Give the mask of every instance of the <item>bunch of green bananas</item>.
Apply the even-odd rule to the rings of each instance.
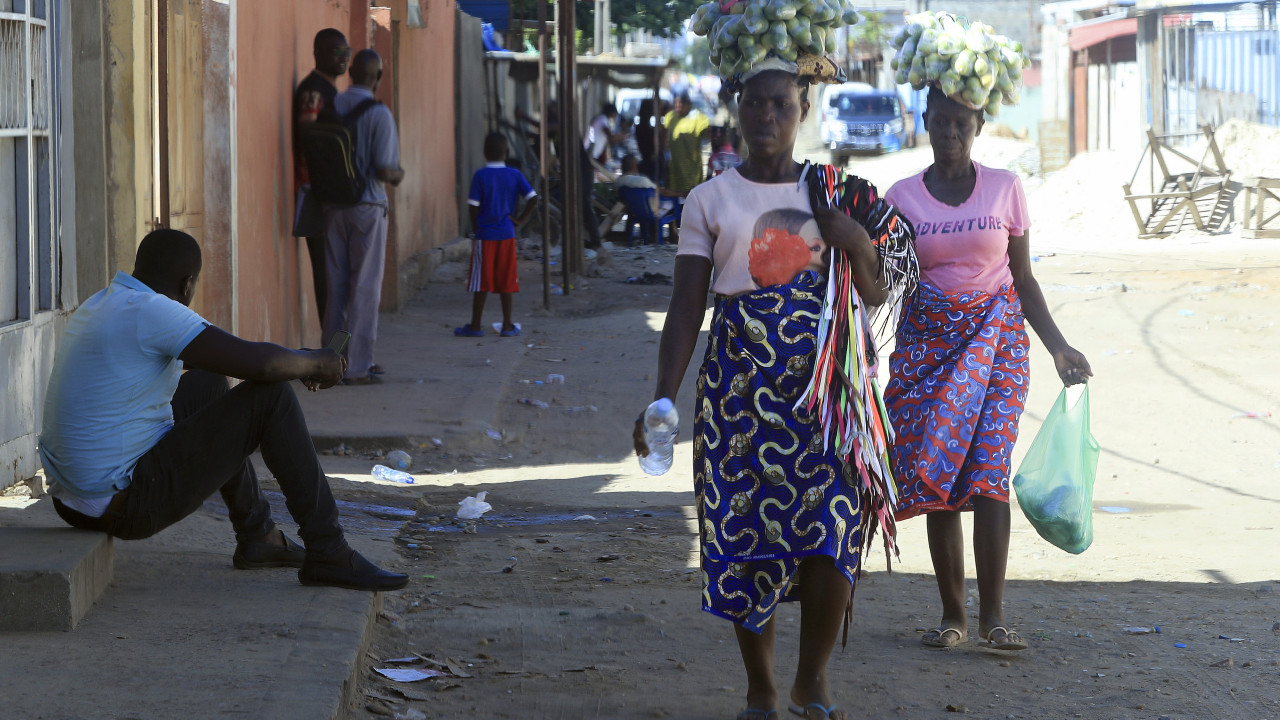
[[[747,70],[772,52],[781,59],[795,61],[800,52],[818,55],[836,52],[835,30],[840,27],[855,24],[861,19],[850,0],[740,0],[722,3],[713,0],[697,8],[692,18],[691,30],[696,34],[709,37],[712,64],[717,66],[722,77],[729,77]]]
[[[908,83],[917,91],[933,83],[949,97],[973,109],[983,109],[993,118],[998,115],[1001,104],[1012,105],[1018,103],[1023,70],[1031,64],[1020,43],[995,33],[992,27],[980,22],[967,23],[947,12],[926,12],[910,16],[905,27],[890,41],[897,53],[891,62],[898,84]]]

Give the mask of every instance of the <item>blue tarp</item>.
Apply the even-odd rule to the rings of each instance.
[[[492,30],[503,31],[507,30],[509,22],[510,12],[509,2],[505,0],[458,0],[458,6],[461,11],[476,18],[492,26]]]

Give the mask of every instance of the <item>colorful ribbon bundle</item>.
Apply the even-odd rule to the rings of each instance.
[[[874,534],[873,520],[882,528],[887,556],[896,555],[894,514],[897,498],[888,450],[894,436],[877,380],[870,370],[877,360],[872,330],[874,314],[869,317],[858,295],[850,262],[843,252],[832,252],[824,309],[818,327],[814,372],[809,386],[801,396],[794,409],[816,415],[823,429],[825,447],[833,446],[846,461],[854,463],[870,499],[870,509],[863,515],[870,531],[863,534],[868,547]],[[890,284],[890,301],[881,307],[894,308],[917,287],[918,268],[912,242],[915,233],[907,221],[877,195],[871,184],[828,165],[806,167],[802,181],[808,180],[812,207],[839,208],[866,228],[880,257],[879,276]]]

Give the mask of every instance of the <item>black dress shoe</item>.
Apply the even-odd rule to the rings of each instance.
[[[303,566],[305,555],[304,548],[279,531],[285,542],[284,546],[259,541],[239,542],[233,556],[233,566],[238,569],[251,569],[285,567],[299,568]]]
[[[314,586],[335,586],[349,589],[377,591],[401,589],[408,584],[408,575],[383,570],[353,550],[349,550],[349,555],[341,555],[334,559],[321,560],[307,557],[298,573],[299,580],[303,585]]]

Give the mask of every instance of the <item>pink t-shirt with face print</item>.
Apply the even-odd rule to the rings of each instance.
[[[688,197],[682,215],[677,255],[696,255],[710,258],[713,264],[712,292],[724,295],[738,295],[773,285],[789,283],[803,270],[813,270],[825,275],[828,266],[824,254],[827,248],[812,212],[807,185],[800,183],[756,183],[743,178],[735,168],[695,187]]]
[[[916,250],[923,279],[945,293],[980,290],[992,295],[1013,282],[1008,256],[1009,238],[1026,234],[1030,224],[1026,201],[1020,180],[1014,173],[973,163],[978,177],[970,197],[959,206],[947,205],[931,195],[924,182],[924,171],[894,184],[885,196],[887,201],[898,208],[913,224],[916,234]]]

